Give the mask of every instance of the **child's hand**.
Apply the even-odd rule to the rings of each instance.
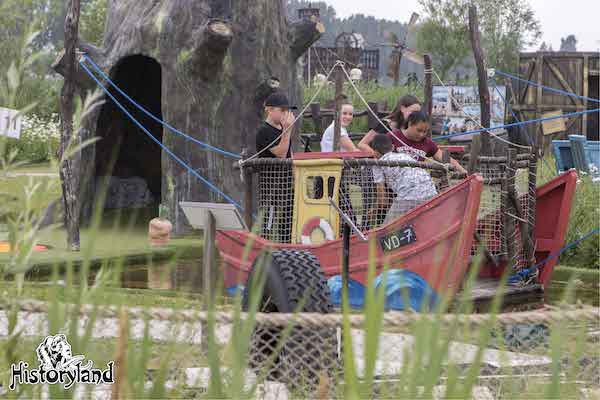
[[[291,111],[287,111],[281,123],[284,130],[288,129],[294,122],[294,118],[295,119],[293,114]]]

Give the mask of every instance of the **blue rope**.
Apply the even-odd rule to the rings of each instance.
[[[495,73],[505,77],[517,80],[534,86],[541,87],[546,90],[560,94],[596,103],[600,103],[600,100],[578,95],[573,93],[550,87],[534,82],[500,71],[496,70]]]
[[[517,122],[521,122],[513,110],[513,109],[510,104],[511,103],[508,103],[502,93],[499,89],[496,83],[494,81],[494,87],[496,91],[500,97],[504,104],[506,104],[513,117]],[[531,139],[527,135],[529,143],[531,146],[532,144]]]
[[[555,116],[513,123],[492,127],[479,129],[470,131],[437,137],[431,140],[437,141],[446,139],[452,137],[461,136],[488,131],[497,130],[511,127],[524,125],[556,119],[572,117],[590,113],[600,112],[600,108],[595,109],[570,113],[564,114],[559,116]]]
[[[507,106],[513,117],[517,122],[521,122],[521,121],[516,114],[510,104],[510,102],[507,102],[505,98],[502,94],[500,90],[498,88],[496,83],[494,81],[494,87],[498,94],[501,98],[503,102]],[[548,163],[547,159],[542,157],[541,159],[542,161],[550,171],[552,168]],[[532,138],[530,137],[528,133],[525,135],[530,146],[534,145]]]
[[[525,279],[533,273],[535,273],[539,268],[547,262],[559,256],[563,253],[591,236],[600,232],[600,227],[597,227],[571,243],[565,246],[556,252],[548,256],[547,258],[536,264],[530,268],[524,269],[512,275],[508,279],[508,283],[516,283]]]
[[[112,100],[133,122],[168,154],[176,161],[193,175],[201,181],[213,191],[221,196],[240,210],[243,211],[242,206],[226,194],[217,188],[215,185],[199,174],[166,147],[156,138],[138,121],[132,115],[110,92],[107,88],[103,86],[96,76],[89,70],[83,62],[79,63],[88,74],[98,85]]]
[[[102,77],[105,80],[116,90],[137,108],[155,121],[172,131],[197,144],[207,149],[235,159],[241,159],[242,157],[238,154],[233,153],[210,145],[180,131],[161,119],[157,117],[145,108],[139,104],[116,85],[102,70],[96,63],[84,54],[83,57],[84,61],[88,61],[91,65]]]

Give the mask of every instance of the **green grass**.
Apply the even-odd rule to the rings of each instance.
[[[172,290],[131,289],[116,287],[106,287],[95,295],[86,300],[86,303],[107,306],[125,304],[131,307],[145,307],[186,308],[199,310],[202,306],[202,295],[193,293],[184,293]],[[80,299],[77,292],[64,286],[50,282],[41,283],[25,282],[21,296],[40,301],[49,301],[55,297],[62,303],[77,303]],[[2,281],[0,285],[0,293],[5,298],[17,296],[18,292],[15,284],[11,281]],[[219,303],[226,304],[230,300],[223,298]]]
[[[12,172],[17,173],[54,173],[58,174],[58,170],[56,166],[49,162],[43,162],[45,163],[25,164],[20,166],[14,169]]]
[[[50,250],[46,251],[34,252],[29,263],[33,273],[42,273],[50,270],[51,265],[58,264],[64,265],[68,263],[81,264],[86,257],[91,264],[97,266],[106,260],[124,258],[127,264],[168,259],[176,255],[181,258],[201,258],[203,241],[198,236],[172,239],[168,246],[153,247],[149,244],[147,231],[136,229],[129,230],[111,229],[101,229],[93,234],[87,227],[81,230],[82,251],[78,252],[68,251],[66,247],[66,232],[61,229],[47,229],[40,232],[38,243],[51,246]],[[10,255],[6,253],[0,253],[0,264],[6,264],[10,259]],[[86,249],[90,246],[94,247],[88,255]]]
[[[27,191],[39,184],[43,190],[36,190],[32,195],[30,208],[34,213],[44,209],[54,200],[58,200],[61,196],[61,189],[60,182],[58,177],[40,177],[24,176],[4,177],[0,176],[0,199],[3,203],[0,207],[5,209],[4,213],[0,213],[0,221],[4,220],[12,213],[18,212],[23,207],[27,197]]]

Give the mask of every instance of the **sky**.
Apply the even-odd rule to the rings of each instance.
[[[578,51],[600,51],[600,0],[528,0],[541,24],[543,35],[540,43],[527,51],[537,50],[542,40],[551,45],[555,51],[560,49],[561,38],[573,33],[578,40]],[[413,11],[420,12],[420,7],[417,0],[323,0],[334,7],[339,17],[346,17],[357,13],[404,22],[407,22]]]

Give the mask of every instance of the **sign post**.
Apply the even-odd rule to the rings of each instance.
[[[7,108],[0,107],[0,136],[5,136],[18,139],[20,136],[22,123],[22,119],[19,111]]]

